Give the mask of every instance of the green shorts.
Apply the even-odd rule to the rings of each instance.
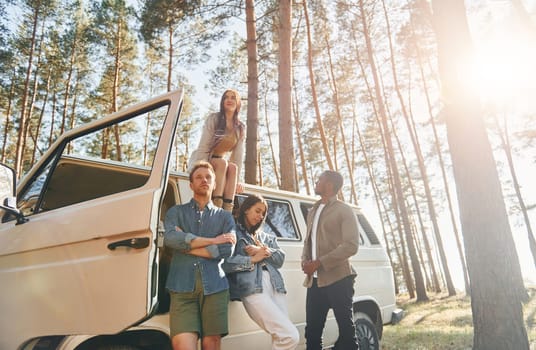
[[[188,293],[177,293],[170,291],[170,338],[180,333],[197,333],[200,337],[218,335],[224,336],[228,334],[228,314],[229,292],[228,290],[208,295],[203,295],[203,288],[200,275],[196,273],[196,280],[194,292]]]

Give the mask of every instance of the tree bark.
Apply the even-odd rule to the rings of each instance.
[[[351,196],[354,204],[358,205],[358,201],[357,192],[355,186],[352,163],[351,163],[347,145],[346,138],[344,131],[343,119],[342,114],[340,109],[339,94],[337,82],[333,68],[332,58],[331,53],[331,49],[328,36],[326,35],[325,39],[328,57],[329,69],[329,73],[331,77],[333,85],[334,102],[339,129],[341,136],[341,144],[344,151],[345,158],[347,165],[349,175],[349,179],[351,192]]]
[[[22,174],[22,166],[24,151],[23,147],[25,130],[26,128],[26,115],[27,101],[30,91],[29,93],[30,80],[31,76],[36,39],[37,27],[40,14],[40,2],[37,2],[36,6],[34,9],[32,17],[32,34],[30,42],[30,48],[26,70],[26,74],[21,105],[21,113],[17,138],[15,163],[14,168],[19,178]]]
[[[272,138],[269,122],[268,114],[267,101],[267,97],[268,89],[265,89],[264,100],[264,114],[268,140],[269,144],[271,157],[272,161],[272,167],[274,174],[276,178],[276,184],[279,189],[281,185],[276,159]],[[260,183],[261,187],[263,182],[262,180],[262,176],[258,176],[261,180]],[[262,170],[262,167],[259,166],[259,170]]]
[[[32,167],[36,160],[36,153],[39,148],[39,144],[38,142],[41,131],[42,122],[48,100],[48,96],[50,91],[50,83],[53,70],[49,69],[47,77],[46,89],[43,97],[43,101],[37,124],[35,133],[34,138],[34,147],[32,151],[31,161],[29,162]]]
[[[7,143],[7,139],[10,132],[10,121],[9,117],[11,114],[12,105],[14,97],[15,83],[16,82],[15,75],[14,71],[12,78],[9,91],[8,104],[6,111],[6,117],[4,127],[4,129],[2,145],[1,162],[5,163],[6,159]]]
[[[279,109],[279,157],[281,180],[281,189],[291,191],[297,191],[294,148],[293,142],[292,113],[292,10],[292,0],[279,0],[279,60],[278,79],[279,83],[278,87]]]
[[[311,187],[308,174],[307,173],[306,158],[300,131],[300,115],[298,105],[299,107],[298,94],[297,96],[296,86],[294,86],[294,97],[293,101],[294,119],[293,117],[294,122],[294,126],[297,143],[302,175],[302,178],[304,182],[307,194],[312,195]]]
[[[435,148],[440,166],[445,193],[449,210],[449,215],[451,222],[456,243],[461,266],[464,279],[465,293],[470,295],[470,287],[467,269],[466,262],[458,226],[450,193],[450,188],[446,172],[446,166],[443,157],[443,153],[439,137],[433,112],[433,109],[428,90],[428,86],[424,72],[424,69],[422,61],[422,57],[418,45],[415,45],[415,49],[417,58],[421,81],[423,85],[423,91],[425,96],[427,109],[434,137],[434,148]]]
[[[245,182],[249,184],[257,184],[258,134],[258,128],[259,124],[258,115],[258,73],[257,50],[256,25],[254,0],[246,0],[246,20],[247,42],[248,70],[247,76],[248,86],[247,115],[247,124],[246,151],[244,171],[245,171]]]
[[[431,272],[432,283],[426,283],[437,293],[441,292],[441,288],[438,277],[432,253],[432,249],[428,237],[423,220],[415,186],[412,179],[410,170],[408,166],[403,147],[393,124],[392,118],[390,118],[393,131],[392,132],[397,144],[406,176],[406,180],[410,189],[415,207],[415,211],[418,220],[425,251],[427,256]],[[425,267],[424,260],[421,256],[422,266]],[[418,243],[417,237],[416,239]]]
[[[433,0],[432,5],[435,29],[437,37],[439,70],[442,84],[443,110],[446,122],[447,136],[451,154],[460,210],[460,219],[465,245],[468,269],[471,285],[471,302],[474,328],[473,349],[529,349],[528,339],[523,317],[522,302],[527,296],[523,286],[519,261],[515,248],[495,162],[484,124],[477,94],[469,89],[464,79],[464,72],[472,52],[472,44],[463,0]]]
[[[417,301],[424,301],[428,300],[422,274],[420,267],[416,250],[412,239],[411,228],[408,215],[407,208],[404,201],[404,197],[397,163],[394,154],[394,150],[388,125],[384,102],[381,93],[379,80],[374,57],[372,50],[371,38],[368,32],[368,28],[367,17],[364,8],[363,0],[359,0],[359,5],[361,16],[361,20],[367,47],[368,60],[370,65],[374,80],[374,84],[375,98],[378,105],[378,110],[382,127],[385,137],[388,155],[389,166],[392,172],[394,189],[396,196],[396,202],[399,208],[405,236],[415,280],[415,287],[417,295]]]
[[[117,101],[119,97],[119,90],[120,78],[122,62],[121,56],[122,46],[122,27],[123,21],[120,17],[117,24],[116,39],[116,49],[115,56],[113,81],[112,92],[112,96],[111,113],[114,113],[118,110]],[[116,156],[115,160],[120,161],[122,160],[121,144],[119,128],[116,123],[113,128],[115,139],[116,152]]]
[[[508,129],[506,115],[504,118],[504,128],[501,128],[496,115],[494,119],[501,141],[502,147],[505,152],[507,159],[510,172],[512,179],[513,185],[519,205],[520,209],[522,213],[527,231],[527,236],[531,253],[533,258],[534,265],[536,268],[536,241],[532,229],[527,209],[521,191],[514,163]]]
[[[328,141],[325,134],[322,118],[320,112],[316,90],[316,85],[313,70],[313,51],[311,35],[311,27],[307,7],[307,1],[303,1],[304,17],[306,22],[307,42],[307,48],[308,54],[307,58],[311,92],[316,119],[321,140],[324,153],[329,170],[335,170],[334,165],[330,154]]]
[[[449,296],[457,295],[452,280],[448,263],[441,236],[434,202],[429,183],[428,175],[424,164],[424,160],[417,134],[414,132],[410,122],[410,116],[406,108],[406,105],[402,96],[400,87],[398,81],[397,69],[394,57],[394,52],[391,37],[390,23],[385,4],[385,1],[382,1],[384,16],[386,20],[387,36],[389,44],[390,54],[390,60],[392,71],[394,87],[396,93],[401,107],[401,111],[405,121],[416,156],[417,162],[424,188],[430,220],[432,222],[433,232],[435,236],[436,245],[439,252],[444,273]]]
[[[357,121],[357,117],[355,111],[356,109],[354,105],[352,109],[353,113],[353,122],[360,147],[371,183],[378,213],[380,220],[383,235],[385,243],[385,248],[388,255],[391,266],[393,266],[393,276],[395,287],[395,293],[399,294],[399,288],[395,273],[395,265],[393,260],[386,228],[385,227],[385,221],[387,221],[394,239],[394,230],[388,215],[384,200],[382,197],[377,185],[376,177],[373,170],[371,161],[369,160],[368,153],[363,140]],[[395,249],[398,251],[395,242]],[[383,211],[381,210],[383,205]],[[382,218],[385,217],[385,220]]]

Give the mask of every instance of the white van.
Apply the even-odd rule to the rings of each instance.
[[[169,299],[164,287],[170,255],[162,245],[161,221],[170,206],[190,200],[191,195],[186,174],[170,172],[169,166],[176,160],[172,157],[182,104],[182,91],[175,91],[69,131],[60,137],[15,187],[15,173],[5,165],[0,166],[0,288],[0,349],[127,350],[171,349],[168,322]],[[362,227],[360,248],[352,263],[358,272],[354,304],[358,335],[363,349],[378,349],[384,323],[396,322],[400,314],[396,310],[392,270],[385,252],[364,216],[355,208]],[[282,271],[288,291],[289,314],[301,333],[300,348],[304,348],[305,296],[300,260],[305,230],[305,215],[316,198],[253,186],[246,186],[246,193],[261,193],[268,201],[270,209],[265,229],[278,236],[280,244],[287,254]],[[270,339],[246,314],[239,302],[230,302],[230,334],[223,339],[222,349],[270,349]],[[337,338],[337,328],[331,312],[324,333],[324,343],[329,347]],[[238,195],[234,204],[239,205],[244,197]]]

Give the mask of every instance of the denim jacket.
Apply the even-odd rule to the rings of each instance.
[[[278,269],[282,267],[285,258],[285,254],[280,248],[275,237],[259,230],[256,234],[257,239],[264,245],[269,247],[271,252],[271,256],[256,264],[253,264],[250,257],[244,251],[245,246],[250,245],[255,245],[254,239],[247,231],[243,225],[237,224],[237,241],[233,255],[225,259],[223,264],[223,268],[228,277],[230,286],[230,300],[241,300],[242,297],[257,293],[262,293],[262,266],[265,265],[270,275],[271,282],[275,290],[280,293],[286,293],[283,278]]]
[[[193,292],[195,285],[196,268],[200,271],[205,296],[228,289],[229,285],[221,264],[223,259],[232,255],[233,245],[229,243],[216,245],[210,245],[206,247],[213,258],[205,258],[187,254],[191,249],[191,241],[197,237],[207,237],[211,238],[227,232],[235,232],[235,225],[232,215],[228,212],[216,207],[210,202],[205,206],[204,210],[200,211],[197,203],[193,198],[189,203],[174,206],[167,211],[164,224],[165,228],[164,245],[174,249],[166,285],[167,289],[174,292]],[[182,231],[176,230],[178,226]]]

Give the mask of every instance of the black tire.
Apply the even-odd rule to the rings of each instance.
[[[369,316],[365,314],[357,311],[354,315],[355,324],[356,328],[356,334],[359,346],[359,350],[379,350],[380,346],[378,334],[376,329],[372,321]]]

